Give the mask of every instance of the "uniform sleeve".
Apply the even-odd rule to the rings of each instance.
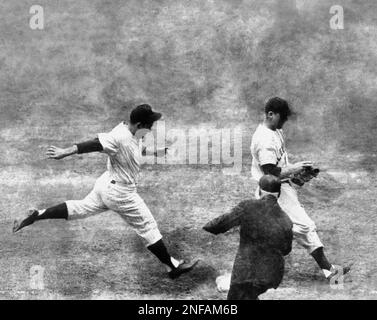
[[[98,138],[103,148],[103,152],[109,155],[110,156],[114,156],[118,151],[119,150],[120,138],[117,134],[114,130],[108,133],[100,133],[98,134]]]
[[[257,147],[257,151],[258,161],[261,166],[268,164],[277,164],[278,161],[272,139],[267,139],[263,142],[260,142]]]
[[[99,141],[98,136],[97,138],[76,144],[77,148],[77,152],[78,154],[94,152],[103,150],[103,148]]]
[[[268,164],[262,165],[261,167],[264,173],[264,174],[268,175],[267,174],[273,175],[277,177],[281,177],[280,176],[282,169],[276,165],[270,163]]]

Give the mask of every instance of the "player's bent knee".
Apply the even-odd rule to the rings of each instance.
[[[68,220],[71,220],[79,217],[82,216],[82,210],[80,210],[80,205],[79,200],[69,200],[65,202],[67,206],[68,216]]]
[[[323,247],[323,245],[316,231],[308,231],[310,232],[302,233],[294,233],[295,238],[300,245],[307,250],[309,254],[315,250],[321,247]]]
[[[310,232],[311,230],[310,226],[306,225],[298,225],[294,224],[293,227],[293,232],[296,236],[300,236],[300,235],[304,236]]]
[[[72,220],[83,219],[89,216],[105,211],[106,209],[94,207],[95,206],[88,206],[85,202],[84,200],[69,200],[65,202],[67,206],[68,214],[68,220]]]
[[[158,228],[154,228],[146,232],[140,232],[138,233],[141,238],[143,238],[146,247],[152,245],[163,238]]]

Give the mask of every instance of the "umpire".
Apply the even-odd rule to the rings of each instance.
[[[292,223],[288,216],[282,210],[277,202],[280,191],[281,183],[279,178],[271,175],[265,175],[260,179],[259,184],[261,191],[261,198],[257,200],[252,199],[241,202],[229,213],[223,215],[207,223],[202,229],[214,234],[224,233],[233,227],[240,225],[240,243],[233,267],[230,287],[227,300],[258,300],[258,296],[266,291],[270,288],[277,288],[282,280],[284,272],[284,256],[289,254],[291,250],[293,237],[292,228]]]

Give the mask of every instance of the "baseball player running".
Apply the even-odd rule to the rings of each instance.
[[[336,279],[341,275],[350,272],[350,267],[342,267],[331,264],[328,260],[324,253],[323,245],[316,231],[316,226],[299,202],[296,191],[294,188],[290,179],[293,175],[302,172],[308,167],[314,164],[310,161],[303,161],[292,164],[289,163],[282,128],[290,115],[291,111],[287,102],[280,98],[276,97],[270,99],[265,106],[265,118],[263,123],[259,125],[253,135],[251,144],[252,164],[251,170],[252,176],[255,180],[259,181],[264,174],[271,174],[281,178],[282,182],[281,189],[281,193],[278,200],[279,205],[287,214],[293,222],[293,233],[295,238],[308,252],[316,261],[328,280]],[[256,193],[256,197],[260,198],[260,191],[258,187]]]
[[[169,277],[173,279],[193,269],[198,261],[190,264],[178,260],[169,255],[156,222],[149,209],[137,192],[136,184],[140,168],[140,160],[141,154],[139,146],[139,141],[152,126],[154,122],[161,118],[161,114],[153,111],[148,104],[138,106],[131,111],[129,124],[122,122],[111,131],[107,133],[99,133],[97,138],[65,148],[52,146],[48,148],[47,153],[48,158],[55,159],[61,159],[72,155],[93,152],[105,152],[108,156],[107,171],[98,178],[92,191],[82,200],[71,200],[43,210],[30,210],[28,217],[21,221],[15,220],[12,232],[17,232],[39,220],[46,219],[65,219],[83,217],[103,212],[109,209],[119,214],[144,241],[147,247],[166,267]],[[162,150],[157,150],[156,155],[166,154],[166,148]],[[144,147],[141,153],[145,154],[146,149]]]

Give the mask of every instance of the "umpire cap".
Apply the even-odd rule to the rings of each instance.
[[[279,178],[275,176],[271,175],[263,175],[259,181],[259,187],[264,191],[271,193],[276,193],[280,192],[281,186],[281,182]]]

